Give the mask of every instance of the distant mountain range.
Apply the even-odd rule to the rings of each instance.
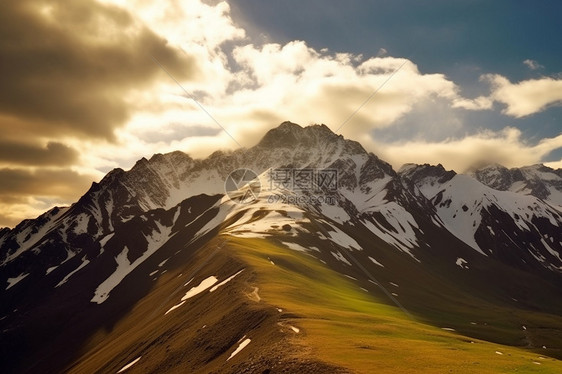
[[[263,373],[414,372],[421,357],[434,372],[479,372],[478,365],[486,365],[494,373],[513,369],[562,371],[562,210],[562,171],[539,165],[510,169],[495,164],[460,175],[441,166],[407,164],[397,171],[356,142],[342,138],[323,125],[304,127],[287,122],[269,131],[255,147],[228,152],[218,151],[201,161],[179,151],[139,160],[131,170],[114,169],[70,207],[54,208],[35,219],[23,221],[13,229],[0,229],[0,371],[4,373],[106,373],[124,372]],[[229,176],[236,187],[224,189]],[[454,350],[460,361],[447,359]]]

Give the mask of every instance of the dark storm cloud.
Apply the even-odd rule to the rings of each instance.
[[[79,153],[74,149],[58,142],[49,142],[45,147],[19,142],[5,141],[0,138],[0,163],[42,166],[46,166],[50,165],[55,166],[71,165],[79,159]]]
[[[0,88],[0,135],[12,132],[41,136],[63,134],[111,139],[115,128],[123,124],[129,115],[125,95],[130,89],[143,88],[154,80],[161,69],[150,59],[153,55],[179,78],[185,79],[194,76],[196,69],[194,60],[170,46],[150,29],[150,25],[142,25],[127,12],[116,7],[97,3],[91,0],[56,1],[26,0],[8,0],[3,2],[0,14],[0,74],[2,81]],[[13,128],[15,121],[19,128]]]
[[[63,206],[68,205],[77,199],[78,195],[84,194],[95,178],[91,176],[79,174],[69,169],[53,169],[45,168],[34,171],[10,168],[1,168],[0,173],[0,226],[14,227],[24,218],[33,218],[55,205]]]
[[[77,194],[85,193],[87,189],[93,180],[92,176],[82,175],[71,170],[51,169],[41,169],[35,172],[21,169],[4,168],[0,170],[0,203],[12,204],[16,202],[23,201],[26,197],[31,196],[56,197],[61,199],[70,200],[75,199]]]

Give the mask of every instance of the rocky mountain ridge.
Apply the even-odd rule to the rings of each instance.
[[[117,323],[137,303],[165,286],[154,286],[177,270],[177,278],[189,269],[207,266],[205,253],[215,253],[208,245],[218,240],[263,240],[316,259],[328,268],[355,280],[361,288],[392,303],[398,303],[397,297],[383,287],[379,279],[401,283],[400,304],[426,318],[429,304],[439,305],[445,315],[452,312],[457,301],[437,296],[433,290],[441,287],[443,294],[475,294],[479,299],[516,308],[529,308],[556,315],[562,310],[562,301],[556,298],[562,288],[562,212],[552,199],[559,191],[555,171],[536,166],[520,172],[528,180],[544,175],[550,195],[541,195],[541,188],[512,190],[520,175],[505,177],[489,170],[475,172],[474,177],[445,170],[441,165],[406,165],[397,171],[358,144],[333,133],[324,124],[304,128],[287,122],[268,132],[256,146],[231,152],[217,151],[204,160],[195,160],[180,151],[139,160],[131,170],[114,169],[70,207],[52,209],[36,219],[24,221],[13,229],[0,231],[0,285],[0,325],[11,343],[0,346],[4,357],[14,357],[10,367],[22,371],[45,370],[44,361],[60,367],[69,363],[49,357],[52,352],[43,347],[38,336],[55,335],[60,341],[88,339],[101,327]],[[230,172],[243,167],[256,172],[261,188],[259,196],[243,205],[229,198],[223,186]],[[336,173],[337,189],[315,184],[309,189],[296,189],[271,179],[276,169]],[[21,350],[42,359],[33,365],[14,354]],[[67,317],[75,312],[76,331],[69,331]],[[223,261],[242,261],[226,253]],[[481,337],[482,331],[470,329],[466,332]],[[436,279],[460,285],[446,287]],[[291,174],[283,183],[292,182],[297,174]],[[224,274],[218,265],[211,271]]]

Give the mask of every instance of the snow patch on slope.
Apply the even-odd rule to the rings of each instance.
[[[87,257],[85,255],[82,259],[82,263],[74,270],[65,276],[55,287],[56,288],[57,288],[62,285],[65,284],[70,277],[81,269],[86,266],[91,262],[85,258]]]
[[[219,210],[217,213],[217,215],[207,222],[207,224],[203,227],[195,234],[194,238],[197,238],[205,234],[214,229],[224,221],[228,215],[232,207],[229,202],[227,202],[224,197],[218,203],[213,206],[214,209],[219,203]]]
[[[448,230],[481,254],[487,255],[477,243],[475,238],[475,234],[481,223],[483,210],[493,205],[510,215],[516,226],[523,231],[531,231],[531,220],[534,216],[547,218],[552,225],[559,226],[559,215],[550,209],[548,205],[543,204],[536,197],[522,195],[508,191],[498,191],[486,186],[469,176],[465,175],[457,175],[447,183],[443,185],[443,189],[435,196],[426,196],[435,202],[437,213]],[[492,232],[491,228],[487,229]]]
[[[296,243],[288,242],[280,242],[284,245],[293,250],[300,252],[306,253],[310,251],[310,250]]]
[[[230,356],[228,357],[226,361],[228,361],[235,356],[252,341],[248,338],[244,340],[243,340],[236,349],[236,350],[232,352]]]
[[[146,237],[147,243],[147,250],[138,258],[132,263],[129,262],[128,257],[128,253],[129,249],[125,246],[120,254],[115,259],[117,266],[116,270],[103,282],[98,286],[91,301],[100,304],[107,300],[111,291],[131,272],[148,258],[168,240],[172,228],[164,226],[157,222],[156,221],[157,229],[152,232],[152,234]]]
[[[331,241],[332,241],[342,247],[349,249],[362,250],[361,246],[352,238],[347,234],[338,228],[333,226],[331,226],[329,231],[326,231],[330,237]]]
[[[384,267],[384,265],[372,257],[370,256],[368,256],[369,260],[373,262],[375,264],[381,267]]]
[[[457,266],[461,267],[463,269],[467,269],[469,268],[468,263],[465,259],[458,257],[460,258],[457,258],[456,262],[455,262]]]
[[[134,365],[140,360],[142,356],[139,356],[139,357],[135,359],[121,368],[117,373],[121,373],[125,371]]]
[[[19,276],[7,279],[8,284],[5,290],[7,290],[14,286],[14,285],[18,283],[29,275],[29,273],[21,273]]]
[[[197,295],[202,292],[206,290],[218,282],[218,280],[215,276],[211,276],[201,281],[199,285],[191,288],[181,299],[181,301],[184,301]]]
[[[233,275],[229,277],[223,281],[218,284],[217,284],[210,289],[210,292],[214,292],[215,291],[220,287],[231,281],[233,279],[238,275],[244,271],[244,268]]]
[[[398,234],[389,232],[377,223],[365,220],[366,221],[362,221],[363,225],[382,240],[411,256],[414,259],[419,262],[419,261],[410,250],[414,247],[412,243],[402,238]]]
[[[309,223],[309,219],[304,217],[304,211],[295,206],[277,202],[269,202],[261,198],[249,206],[243,205],[235,206],[225,219],[228,220],[236,214],[242,212],[243,214],[238,220],[227,227],[225,231],[235,236],[242,237],[266,237],[275,234],[287,234],[294,235],[290,232],[284,231],[283,226],[288,225],[299,230],[302,224]]]
[[[14,238],[15,241],[19,247],[16,251],[8,255],[0,265],[3,265],[13,260],[34,246],[48,233],[55,228],[57,219],[63,215],[69,208],[57,208],[60,210],[54,215],[49,217],[47,222],[39,227],[36,225],[30,225],[17,234]],[[53,213],[51,211],[45,214]],[[0,245],[4,243],[0,243]]]
[[[341,224],[345,222],[350,220],[350,217],[344,209],[337,205],[321,204],[320,207],[321,212],[324,216],[328,217],[337,222]]]
[[[338,252],[331,252],[331,253],[337,260],[346,264],[350,266],[352,266],[352,265],[345,257],[341,252],[337,251]]]

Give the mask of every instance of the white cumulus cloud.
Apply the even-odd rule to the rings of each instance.
[[[517,83],[513,83],[503,76],[497,75],[488,75],[484,77],[492,84],[492,91],[491,98],[496,101],[506,105],[503,113],[517,118],[527,116],[541,111],[551,105],[562,105],[562,79],[555,79],[547,77],[523,81]]]
[[[433,142],[421,140],[412,140],[390,143],[381,143],[365,138],[361,140],[367,144],[370,149],[397,168],[406,163],[417,163],[442,164],[448,169],[452,169],[458,172],[462,172],[472,167],[494,163],[498,163],[508,167],[515,167],[537,163],[551,152],[562,147],[562,135],[543,139],[536,144],[530,144],[523,139],[521,131],[511,127],[507,127],[500,131],[483,130],[473,135],[469,135],[461,138],[452,138],[439,142]],[[555,167],[561,164],[562,160],[558,162],[549,163],[548,166]]]

